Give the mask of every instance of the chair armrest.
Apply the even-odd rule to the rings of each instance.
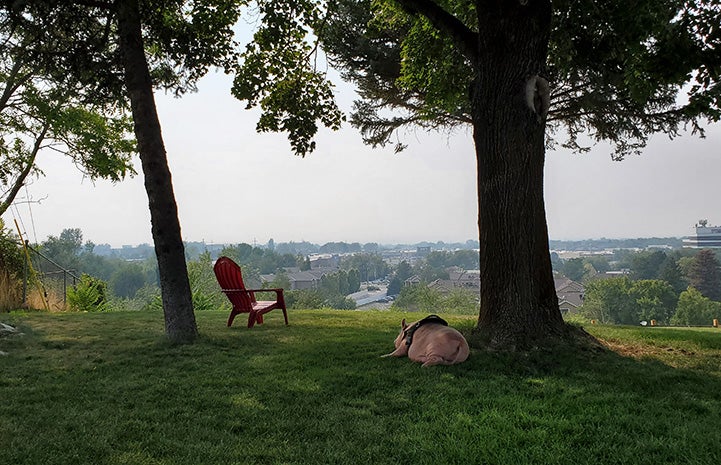
[[[275,292],[278,294],[282,294],[284,290],[285,289],[279,288],[267,288],[265,289],[246,289],[247,292]]]
[[[285,311],[286,306],[284,298],[284,292],[283,294],[284,289],[280,288],[271,288],[267,289],[252,289],[248,291],[254,295],[258,292],[275,292],[276,294],[275,300],[280,306]]]
[[[281,293],[285,290],[282,288],[277,288],[255,289],[221,289],[222,292],[272,292]]]

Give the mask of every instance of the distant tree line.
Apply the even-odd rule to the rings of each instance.
[[[660,250],[646,250],[640,251],[618,250],[609,256],[590,256],[565,260],[555,259],[554,266],[559,273],[573,280],[584,283],[585,293],[582,314],[605,323],[628,324],[637,324],[641,321],[655,320],[659,324],[690,325],[708,325],[715,319],[721,319],[721,261],[718,253],[710,249],[677,249],[672,251]],[[618,272],[614,278],[604,274],[610,271]]]
[[[644,249],[654,246],[664,246],[674,249],[683,247],[683,239],[676,237],[654,237],[652,238],[609,239],[604,238],[598,239],[578,240],[574,241],[550,240],[549,243],[550,250],[585,251],[601,251],[615,249]]]
[[[317,289],[302,291],[291,291],[286,269],[295,268],[302,270],[310,270],[310,262],[306,254],[290,252],[294,243],[276,243],[272,240],[263,247],[241,244],[225,246],[213,253],[202,249],[204,243],[188,243],[186,249],[187,263],[194,308],[198,310],[228,307],[226,299],[219,291],[212,269],[213,257],[219,255],[229,256],[242,266],[244,278],[249,286],[259,287],[263,284],[261,275],[275,275],[274,281],[265,284],[286,289],[286,301],[291,308],[327,308],[350,309],[355,308],[355,302],[346,296],[360,289],[361,283],[391,279],[392,293],[399,293],[403,281],[415,273],[429,280],[447,276],[447,266],[459,266],[471,269],[478,268],[477,252],[470,250],[434,251],[412,268],[406,261],[395,267],[385,262],[379,253],[383,246],[373,243],[361,245],[338,242],[313,247],[315,251],[351,253],[346,251],[353,250],[360,251],[340,258],[339,271],[324,275]],[[84,311],[161,309],[157,264],[152,246],[145,244],[113,250],[109,245],[96,246],[92,241],[84,241],[82,231],[77,228],[66,228],[57,236],[51,236],[34,247],[46,257],[81,279],[70,285],[67,304],[70,308]],[[0,276],[10,276],[12,283],[2,295],[9,296],[11,286],[15,293],[13,298],[2,309],[18,308],[21,302],[19,291],[24,260],[18,237],[4,226],[0,231]],[[34,268],[40,273],[54,273],[58,269],[44,260],[34,260]],[[308,248],[310,243],[296,243]]]
[[[585,316],[607,323],[630,324],[653,320],[661,324],[693,325],[708,324],[715,318],[721,319],[721,267],[718,253],[711,250],[676,249],[672,250],[615,250],[612,254],[587,256],[565,260],[553,256],[554,270],[585,285],[585,299],[582,311]],[[467,289],[444,293],[426,286],[437,279],[448,279],[448,268],[479,269],[478,254],[475,250],[436,250],[411,265],[405,260],[392,267],[377,253],[363,252],[363,245],[358,253],[341,258],[339,272],[324,275],[317,290],[291,291],[285,268],[310,269],[307,255],[290,253],[283,243],[259,248],[245,243],[221,248],[220,254],[229,256],[241,264],[248,286],[261,286],[261,275],[275,274],[274,284],[287,289],[287,301],[292,308],[355,308],[355,303],[346,296],[360,289],[361,282],[387,280],[389,295],[397,295],[394,307],[411,311],[447,311],[475,313],[478,293]],[[149,250],[151,254],[142,258],[122,258],[116,255],[95,254],[96,244],[84,240],[80,229],[70,227],[34,246],[46,256],[81,278],[68,293],[68,306],[77,309],[115,310],[120,309],[138,310],[160,308],[157,265],[151,247],[146,245],[121,249],[133,257],[143,256]],[[24,260],[19,238],[4,225],[0,229],[0,285],[3,297],[0,301],[0,309],[18,308]],[[212,269],[213,260],[209,252],[196,252],[198,244],[189,244],[188,269],[195,310],[226,308],[228,304],[218,288]],[[56,271],[41,259],[35,266],[39,273]],[[415,275],[421,280],[421,286],[404,286],[405,281]],[[622,272],[618,277],[599,279],[607,271]]]
[[[414,244],[394,244],[330,242],[320,245],[305,241],[276,243],[272,238],[266,244],[249,246],[253,248],[268,249],[280,255],[308,255],[321,253],[338,254],[355,254],[360,253],[377,254],[387,250],[412,249],[419,247],[429,246],[436,250],[478,249],[478,242],[471,240],[461,243],[446,243],[441,241],[433,243],[427,242],[421,242]],[[127,259],[142,259],[154,256],[153,246],[149,244],[142,244],[135,246],[124,246],[120,248],[113,248],[108,244],[96,244],[93,251],[98,255],[105,256],[114,256]],[[185,243],[185,249],[186,259],[191,260],[197,259],[203,252],[210,251],[214,254],[228,245],[207,244],[204,242],[190,241]]]

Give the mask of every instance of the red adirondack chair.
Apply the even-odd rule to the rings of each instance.
[[[249,313],[248,328],[252,328],[256,323],[263,324],[263,315],[274,309],[282,309],[286,325],[288,325],[287,311],[282,288],[274,289],[246,289],[244,284],[240,267],[230,257],[219,257],[214,266],[214,271],[222,291],[228,298],[233,305],[227,324],[229,328],[237,314],[244,313]],[[255,292],[276,292],[276,301],[256,301]]]

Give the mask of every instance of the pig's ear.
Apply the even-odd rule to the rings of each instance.
[[[402,321],[402,330],[403,330],[407,327],[406,322],[406,321],[404,318]]]

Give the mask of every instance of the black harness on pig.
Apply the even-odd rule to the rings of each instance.
[[[411,345],[414,333],[417,329],[426,324],[440,324],[444,326],[448,326],[448,323],[437,315],[433,314],[428,316],[405,329],[403,334],[406,342],[407,347]]]

